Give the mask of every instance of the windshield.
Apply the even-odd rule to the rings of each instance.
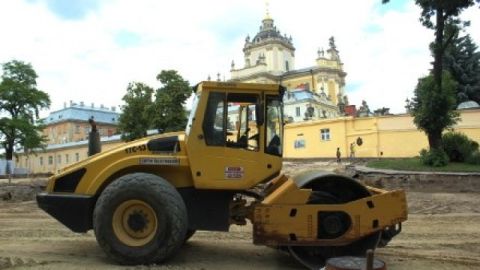
[[[192,125],[193,119],[195,115],[196,110],[199,102],[200,97],[200,93],[196,93],[194,96],[193,102],[192,103],[192,107],[189,116],[186,128],[186,135],[188,136],[190,132]]]

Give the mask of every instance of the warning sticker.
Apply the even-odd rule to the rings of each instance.
[[[244,171],[243,167],[225,167],[225,178],[228,179],[236,179],[243,178],[244,174]]]
[[[175,158],[140,158],[139,162],[140,162],[141,165],[179,165],[180,163],[179,159]]]

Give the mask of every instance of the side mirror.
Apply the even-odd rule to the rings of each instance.
[[[255,104],[255,108],[256,124],[259,126],[263,125],[265,120],[264,105],[264,103],[262,102],[257,102],[256,106]]]

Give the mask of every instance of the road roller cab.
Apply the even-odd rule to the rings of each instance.
[[[379,242],[385,243],[399,231],[400,224],[408,217],[404,191],[386,191],[365,186],[350,178],[323,172],[309,171],[292,177],[281,174],[283,141],[283,123],[282,102],[284,90],[280,85],[211,82],[202,82],[194,88],[194,102],[185,132],[162,134],[127,143],[105,152],[97,154],[67,168],[50,178],[46,192],[36,196],[39,206],[75,232],[83,232],[93,229],[99,244],[109,257],[122,264],[145,264],[161,262],[175,254],[184,242],[198,230],[227,231],[232,224],[245,225],[249,220],[253,225],[253,242],[258,244],[276,247],[289,252],[307,267],[321,266],[328,257],[343,255],[362,255],[366,250],[375,248]]]

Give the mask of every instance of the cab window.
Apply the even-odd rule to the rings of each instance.
[[[214,146],[223,146],[225,142],[224,138],[225,136],[225,131],[224,127],[225,119],[225,112],[224,114],[225,106],[225,93],[210,92],[209,97],[204,119],[203,126],[203,130],[206,144]]]
[[[256,105],[258,101],[258,96],[250,94],[229,93],[229,94],[211,92],[210,94],[204,119],[204,123],[203,127],[204,131],[206,144],[214,146],[224,146],[234,148],[241,148],[249,150],[258,151],[259,147],[259,140],[258,127],[256,124],[255,113]]]

